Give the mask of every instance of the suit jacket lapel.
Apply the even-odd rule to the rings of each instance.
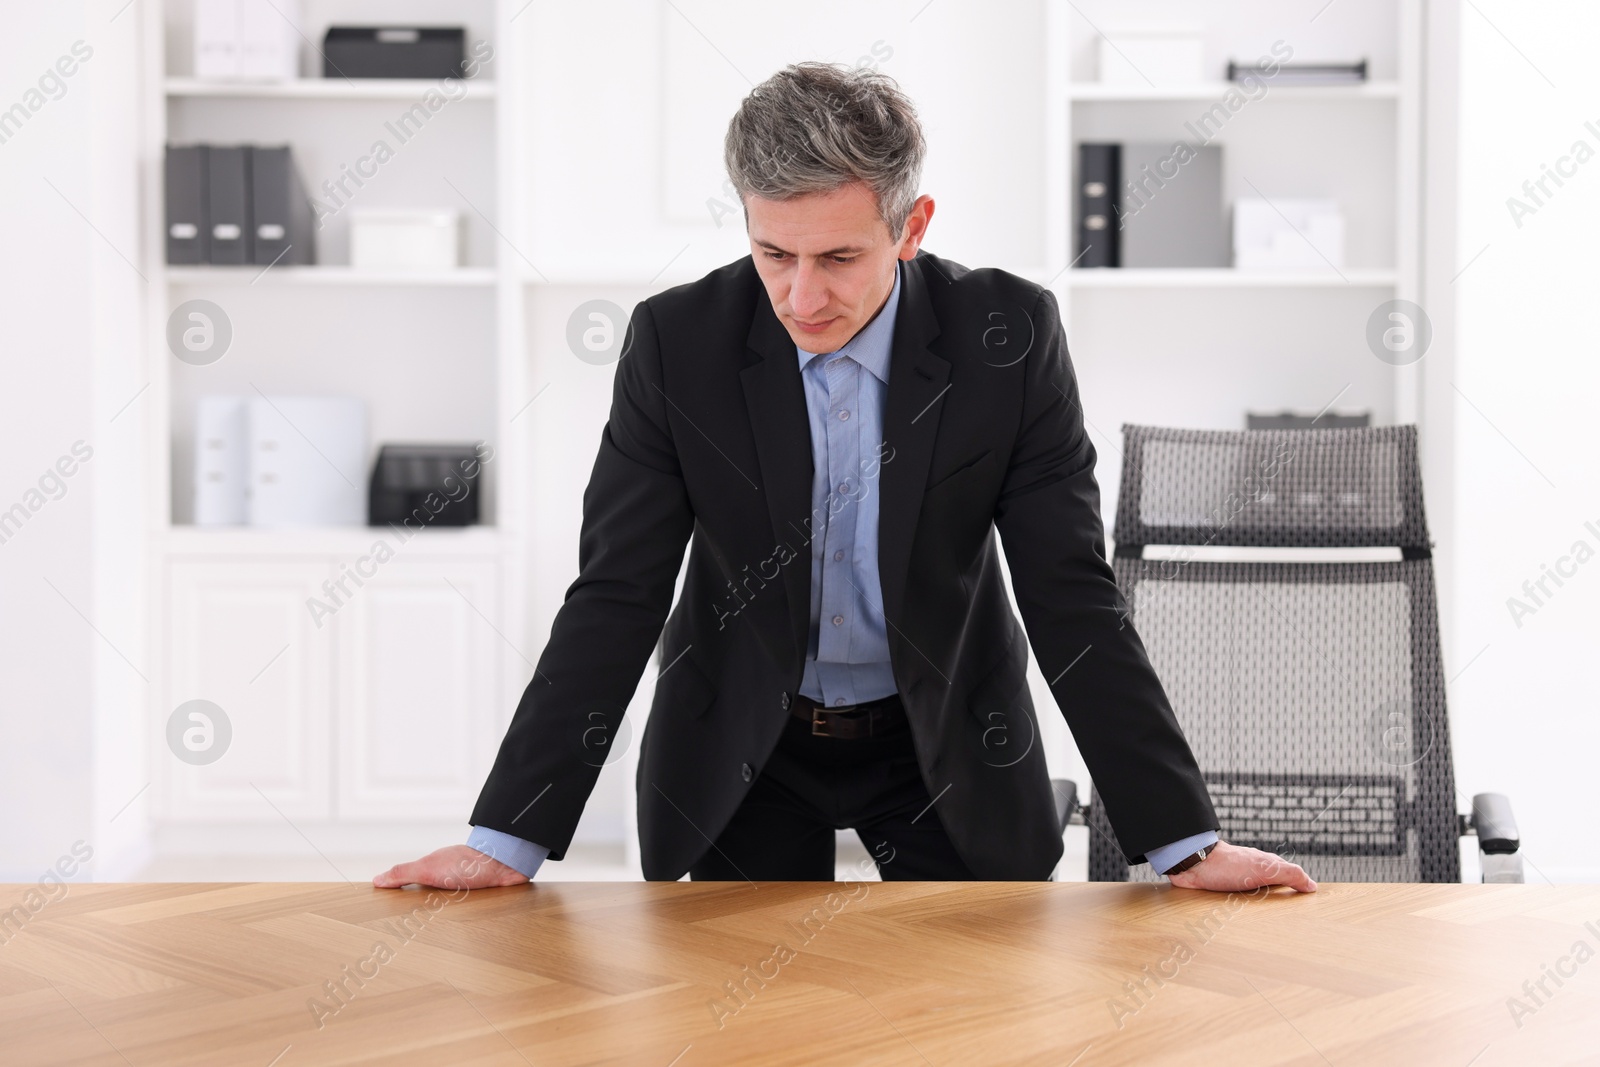
[[[747,341],[750,356],[740,373],[758,457],[775,546],[781,543],[794,547],[799,556],[780,567],[796,653],[794,663],[801,663],[806,649],[810,614],[811,530],[807,523],[811,508],[811,484],[813,473],[809,420],[795,345],[776,315],[765,291],[758,281],[755,312]]]
[[[920,253],[905,265],[893,344],[883,422],[884,452],[880,475],[879,570],[884,612],[892,640],[903,605],[910,554],[941,414],[948,400],[949,364],[929,347],[941,330],[929,299],[926,253]]]
[[[928,349],[940,329],[928,295],[923,254],[904,264],[883,420],[884,448],[879,477],[879,569],[884,611],[892,632],[903,600],[910,551],[949,376],[949,363]],[[801,557],[780,568],[798,663],[804,657],[810,621],[811,484],[813,475],[809,421],[795,344],[778,319],[764,290],[758,286],[755,310],[747,341],[750,356],[740,372],[775,541],[795,546]]]

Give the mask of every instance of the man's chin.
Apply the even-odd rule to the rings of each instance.
[[[842,345],[845,338],[837,319],[825,329],[819,332],[806,331],[793,324],[786,324],[787,331],[798,347],[805,351],[817,353],[832,352]]]

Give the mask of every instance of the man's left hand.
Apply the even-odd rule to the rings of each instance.
[[[1316,884],[1301,867],[1269,852],[1219,841],[1216,847],[1201,861],[1185,871],[1168,877],[1174,887],[1224,892],[1252,890],[1262,886],[1282,885],[1303,893],[1316,892]]]

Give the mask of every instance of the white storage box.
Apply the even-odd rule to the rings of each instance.
[[[206,395],[198,399],[195,442],[194,524],[200,526],[243,525],[249,522],[248,497],[250,477],[248,398],[242,396]]]
[[[365,403],[359,398],[334,396],[261,396],[209,395],[199,398],[196,422],[194,520],[196,526],[240,525],[261,527],[360,526],[366,523],[367,448]]]
[[[1148,26],[1106,31],[1099,39],[1099,69],[1101,84],[1143,88],[1153,85],[1163,87],[1193,84],[1204,80],[1201,36],[1198,29],[1185,26]]]
[[[1270,202],[1262,198],[1242,197],[1235,201],[1233,223],[1234,266],[1239,269],[1311,269],[1342,268],[1344,264],[1344,218],[1336,201],[1329,199],[1275,199]]]
[[[258,527],[357,526],[365,525],[367,468],[365,404],[359,398],[330,396],[255,396],[247,399],[249,465],[251,481],[247,503],[249,524]]]
[[[201,80],[278,82],[297,79],[301,39],[295,27],[300,22],[298,0],[196,0],[194,8],[193,43],[194,76]]]
[[[459,266],[459,212],[452,210],[414,210],[350,208],[350,263],[355,267],[410,269],[451,269]]]

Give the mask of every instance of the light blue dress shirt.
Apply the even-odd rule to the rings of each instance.
[[[882,447],[882,424],[903,267],[897,260],[895,283],[878,314],[833,354],[818,354],[796,347],[808,411],[814,472],[812,486],[810,635],[799,693],[830,707],[865,703],[897,692],[890,661],[878,569],[879,495],[882,463],[893,459]],[[491,829],[474,826],[466,843],[531,878],[549,852],[543,846]],[[1148,852],[1153,870],[1164,871],[1188,854],[1217,841],[1217,833],[1209,830]]]
[[[899,260],[889,298],[874,318],[833,354],[816,354],[797,347],[809,418],[813,464],[811,534],[811,592],[809,640],[799,693],[830,707],[863,703],[896,693],[888,646],[878,568],[879,495],[883,460],[882,425],[892,343],[901,288]]]
[[[549,849],[513,835],[480,826],[472,826],[466,844],[531,878],[548,855]]]

